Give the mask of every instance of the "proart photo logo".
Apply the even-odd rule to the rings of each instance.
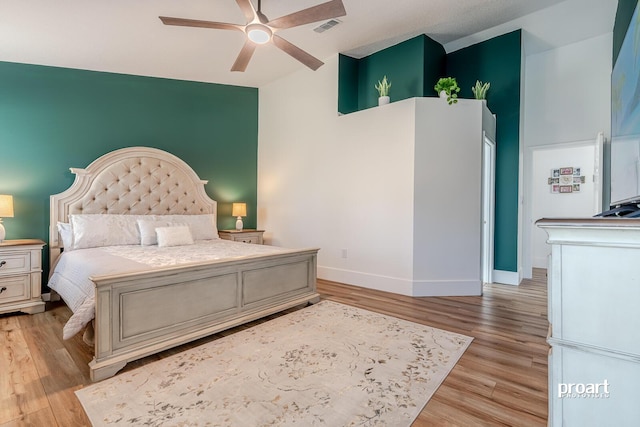
[[[558,383],[558,398],[608,398],[610,395],[610,390],[608,380],[605,379],[602,383]]]

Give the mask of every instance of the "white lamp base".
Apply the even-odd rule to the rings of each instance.
[[[3,225],[1,219],[0,221],[0,243],[4,241],[5,240],[6,232],[6,231]]]
[[[236,230],[238,231],[242,231],[243,227],[243,222],[241,217],[239,216],[237,217],[236,226]]]

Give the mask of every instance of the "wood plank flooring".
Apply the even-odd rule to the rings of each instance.
[[[323,298],[347,304],[474,337],[474,341],[415,421],[413,426],[545,426],[547,422],[547,362],[548,346],[545,341],[548,326],[546,318],[546,270],[534,270],[533,280],[525,280],[519,287],[493,284],[485,285],[483,297],[442,297],[414,298],[319,280],[318,288]],[[79,335],[68,341],[61,340],[63,325],[72,313],[63,303],[48,303],[45,313],[30,315],[0,315],[0,427],[27,426],[66,427],[91,425],[73,392],[90,383],[87,363],[92,359],[92,349],[84,344]],[[251,326],[250,324],[130,363],[125,371],[189,348]]]

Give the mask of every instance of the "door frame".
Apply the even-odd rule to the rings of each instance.
[[[482,169],[482,238],[481,265],[482,283],[493,283],[494,258],[495,214],[495,176],[496,154],[496,144],[483,130]]]
[[[527,196],[523,198],[524,210],[523,208],[524,220],[522,250],[523,254],[522,265],[523,278],[532,278],[533,253],[532,242],[532,230],[536,226],[534,222],[538,218],[533,218],[533,174],[534,166],[533,161],[535,152],[546,150],[563,149],[590,146],[594,148],[594,204],[595,211],[600,212],[603,208],[603,160],[604,146],[606,141],[603,132],[599,132],[597,136],[593,139],[568,142],[554,143],[538,145],[527,147],[526,157],[524,171],[524,194]]]

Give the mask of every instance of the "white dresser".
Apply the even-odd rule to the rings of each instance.
[[[550,324],[548,342],[551,346],[549,358],[549,426],[601,426],[640,426],[640,220],[617,218],[589,218],[585,219],[541,219],[536,224],[547,232],[552,249],[548,278],[548,316]]]

